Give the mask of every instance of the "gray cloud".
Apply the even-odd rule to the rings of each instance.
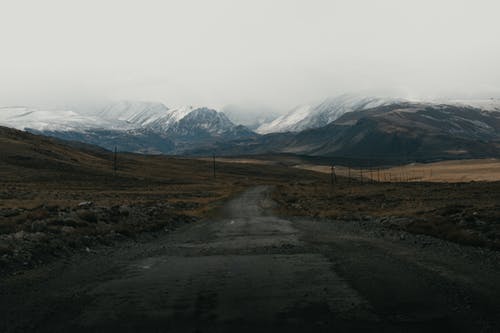
[[[422,0],[418,1],[402,0],[244,0],[174,0],[158,1],[90,0],[84,1],[48,0],[43,1],[7,0],[0,3],[0,104],[81,103],[87,100],[124,99],[148,99],[161,101],[168,105],[201,104],[218,107],[230,104],[262,104],[277,108],[286,108],[341,93],[361,91],[406,97],[500,97],[500,21],[497,16],[500,11],[500,2],[493,0]]]

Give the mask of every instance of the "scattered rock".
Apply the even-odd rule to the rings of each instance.
[[[78,207],[83,208],[88,208],[92,206],[93,206],[93,202],[91,201],[83,201],[78,204]]]
[[[32,233],[26,233],[24,237],[24,239],[32,242],[36,242],[44,240],[47,236],[47,234],[42,232],[36,232]]]
[[[0,255],[3,257],[5,257],[12,252],[8,245],[4,244],[1,244],[0,242]]]
[[[24,239],[25,235],[25,232],[24,231],[21,231],[17,232],[13,235],[14,239],[19,240],[20,240]]]
[[[13,217],[18,215],[23,211],[20,209],[14,209],[6,208],[8,209],[4,209],[0,210],[0,217]]]
[[[77,214],[79,218],[85,221],[93,223],[97,222],[98,220],[97,214],[93,211],[78,211]]]
[[[36,221],[31,224],[31,231],[36,232],[42,232],[46,230],[47,230],[47,223],[43,221]]]
[[[74,227],[70,226],[64,226],[61,228],[61,232],[65,234],[69,234],[74,233],[76,229]]]

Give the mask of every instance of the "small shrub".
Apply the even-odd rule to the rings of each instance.
[[[6,245],[2,244],[0,244],[0,256],[8,254],[11,254],[12,250]]]
[[[41,208],[42,209],[37,209],[32,211],[28,213],[27,218],[28,219],[34,221],[38,220],[42,220],[48,218],[50,215],[49,211],[45,209]]]
[[[47,205],[49,206],[45,206],[45,208],[48,212],[52,212],[53,213],[59,211],[59,206],[57,205]]]
[[[91,211],[79,211],[77,214],[78,217],[83,220],[91,223],[95,223],[98,221],[98,217],[96,213]]]
[[[0,234],[4,234],[13,233],[17,231],[16,224],[12,223],[10,223],[7,221],[0,221]]]
[[[454,230],[450,232],[446,235],[449,240],[455,241],[463,244],[477,246],[484,246],[485,244],[484,240],[476,233],[469,230],[461,229],[457,230]]]

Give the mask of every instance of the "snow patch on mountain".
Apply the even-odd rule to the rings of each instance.
[[[321,103],[315,106],[305,105],[297,107],[286,114],[277,118],[270,122],[262,125],[255,131],[261,134],[266,134],[276,132],[297,132],[308,129],[324,126],[334,121],[344,114],[348,112],[364,110],[403,101],[399,99],[370,97],[362,97],[354,95],[346,94],[327,99]]]
[[[454,100],[448,101],[448,103],[456,105],[467,106],[478,108],[485,111],[496,111],[500,112],[500,99],[496,98],[492,98],[488,99],[474,99],[458,100]]]
[[[154,122],[168,113],[169,109],[164,104],[155,102],[131,101],[122,101],[115,103],[108,106],[98,113],[98,116],[104,119],[112,121],[120,121],[116,123],[124,122],[127,124],[134,125],[137,127],[143,127]]]
[[[42,110],[30,107],[17,106],[13,107],[0,107],[0,125],[14,128],[22,130],[28,129],[32,129],[40,131],[81,131],[92,128],[101,128],[107,126],[111,126],[112,124],[97,117],[93,116],[82,115],[70,110]]]
[[[260,126],[255,131],[260,134],[266,134],[276,132],[297,131],[297,128],[302,126],[300,124],[305,120],[311,115],[313,111],[313,107],[309,105],[302,105],[293,109],[286,114],[279,117],[269,123],[265,123]]]

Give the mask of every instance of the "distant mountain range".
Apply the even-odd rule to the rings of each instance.
[[[235,124],[222,112],[204,107],[193,107],[169,108],[161,103],[123,101],[109,105],[98,111],[83,113],[65,110],[43,110],[25,107],[10,107],[0,108],[0,125],[17,128],[40,134],[97,145],[110,150],[117,146],[119,150],[143,153],[205,155],[215,153],[219,155],[230,155],[278,153],[287,153],[316,156],[395,160],[430,160],[454,158],[489,157],[500,157],[500,100],[462,100],[433,103],[412,102],[398,99],[342,95],[311,106],[300,106],[283,115],[272,118],[261,115],[252,126],[255,132],[244,126]],[[237,118],[237,108],[233,107],[231,112],[233,119]],[[247,115],[243,118],[249,123],[252,118]]]
[[[161,103],[121,101],[110,105],[99,111],[83,114],[72,111],[45,110],[23,107],[8,107],[0,108],[0,124],[6,126],[29,131],[33,133],[51,136],[67,140],[78,141],[97,145],[111,150],[116,146],[119,150],[146,153],[166,153],[171,154],[182,153],[185,149],[216,142],[243,138],[256,135],[252,131],[243,126],[234,124],[222,113],[215,110],[203,107],[197,108],[191,106],[170,109]]]
[[[500,157],[500,111],[488,111],[464,105],[405,102],[393,102],[370,108],[346,113],[327,125],[297,132],[272,133],[242,140],[218,144],[210,149],[225,155],[242,155],[280,153],[288,153],[313,156],[323,156],[341,159],[372,161],[376,163],[383,161],[392,164],[407,161],[425,161],[445,159],[466,158]],[[205,154],[202,149],[192,150],[192,154]]]

